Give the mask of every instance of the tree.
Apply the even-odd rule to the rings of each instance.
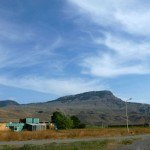
[[[70,117],[66,116],[60,112],[56,111],[55,113],[54,111],[52,118],[51,119],[53,123],[55,123],[58,129],[69,129],[73,127],[73,122]]]
[[[71,129],[73,126],[73,122],[70,117],[65,116],[64,121],[65,130],[66,129]]]
[[[71,120],[73,121],[73,128],[79,128],[77,129],[81,128],[85,128],[87,126],[85,124],[81,123],[78,117],[76,116],[71,116]]]
[[[75,116],[71,116],[71,120],[73,121],[73,128],[79,128],[80,122],[79,118]]]

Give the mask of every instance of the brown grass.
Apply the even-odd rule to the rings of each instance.
[[[105,128],[103,129],[100,128],[96,129],[78,129],[64,130],[52,131],[54,130],[38,131],[26,131],[15,133],[17,132],[7,131],[1,131],[0,134],[0,141],[10,141],[15,140],[20,141],[24,140],[41,139],[59,139],[76,138],[94,137],[115,136],[120,136],[127,135],[127,131],[126,128]],[[133,128],[129,130],[133,133],[131,134],[150,134],[150,128]]]

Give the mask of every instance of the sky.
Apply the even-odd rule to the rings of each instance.
[[[126,100],[131,97],[133,102],[150,103],[150,26],[150,1],[148,0],[99,0],[12,0],[0,0],[0,100],[10,99],[22,103],[42,102],[55,99],[61,96],[70,95],[90,91],[94,91],[109,90],[113,92],[116,97]]]

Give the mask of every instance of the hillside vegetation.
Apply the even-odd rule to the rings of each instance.
[[[62,97],[59,98],[55,100],[44,102],[46,103],[35,103],[23,105],[17,105],[19,104],[14,102],[13,106],[9,103],[1,106],[0,111],[0,118],[2,122],[17,121],[21,118],[30,117],[39,117],[41,121],[49,121],[51,117],[53,112],[58,111],[70,116],[76,116],[80,119],[82,123],[93,125],[105,126],[110,125],[125,125],[126,123],[125,108],[125,102],[113,95],[113,93],[109,91],[93,91],[89,92],[83,93],[80,94]],[[134,103],[129,102],[127,105],[128,105],[129,124],[142,124],[149,123],[150,117],[149,112],[150,114],[150,105],[146,104]]]

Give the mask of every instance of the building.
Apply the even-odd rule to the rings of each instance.
[[[15,123],[9,122],[11,123],[6,123],[6,127],[7,127],[12,130],[16,132],[22,131],[25,125],[24,123]]]
[[[46,130],[47,129],[46,127],[46,123],[39,123],[39,118],[23,118],[25,119],[20,119],[19,123],[13,123],[11,122],[6,124],[6,128],[7,127],[12,130],[18,132],[24,130],[22,129],[32,131]]]
[[[27,124],[36,123],[34,124],[39,124],[39,118],[23,118],[25,119],[20,119],[20,122]]]
[[[31,124],[27,124],[26,129],[30,131],[37,131],[46,130],[47,128],[45,123],[38,123],[40,124],[33,123],[29,123]]]

